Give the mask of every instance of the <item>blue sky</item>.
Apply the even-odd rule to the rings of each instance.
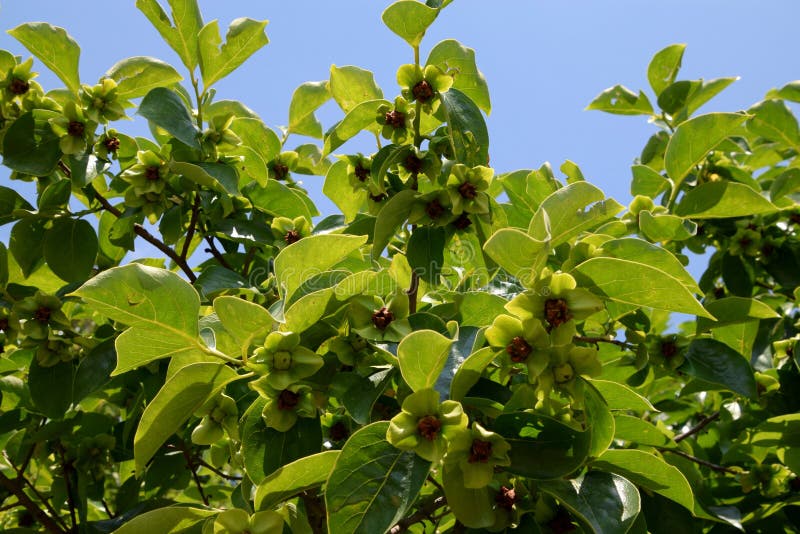
[[[688,44],[680,78],[742,77],[700,111],[743,110],[761,99],[768,90],[800,77],[800,56],[796,42],[796,21],[800,19],[800,2],[793,0],[750,2],[739,0],[673,0],[664,2],[567,0],[550,2],[514,0],[499,1],[455,0],[432,26],[422,44],[422,59],[438,41],[451,37],[476,50],[478,65],[487,78],[494,108],[487,120],[491,139],[490,160],[497,172],[536,167],[549,160],[556,169],[567,158],[579,164],[587,178],[626,205],[629,199],[630,166],[654,128],[644,118],[615,116],[583,110],[593,97],[606,88],[620,82],[634,90],[647,89],[646,68],[651,56],[662,47],[678,42]],[[291,92],[303,81],[327,79],[330,64],[356,65],[373,71],[387,98],[392,99],[399,91],[394,78],[398,65],[413,61],[410,47],[381,24],[380,15],[389,2],[370,0],[217,1],[199,0],[206,21],[219,18],[223,30],[232,19],[242,16],[270,20],[267,30],[271,43],[247,62],[239,71],[217,85],[218,97],[242,100],[273,127],[286,123]],[[116,61],[134,55],[150,55],[183,67],[131,0],[74,0],[67,2],[36,0],[0,0],[0,25],[7,30],[23,22],[43,20],[67,29],[82,47],[80,70],[84,83],[94,83]],[[332,213],[335,207],[319,195],[322,178],[311,177],[304,180],[324,214]],[[1,33],[0,47],[27,57],[28,53],[11,36]],[[342,117],[338,109],[328,104],[320,115],[326,128]],[[141,119],[118,127],[143,135],[146,131]],[[343,146],[341,151],[372,151],[374,146],[354,142]],[[53,76],[43,72],[39,80],[47,89],[59,85]],[[290,137],[288,148],[307,140]]]

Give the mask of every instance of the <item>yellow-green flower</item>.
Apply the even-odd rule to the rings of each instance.
[[[270,179],[280,180],[291,180],[291,172],[295,170],[297,167],[299,159],[299,154],[294,151],[284,151],[270,161],[267,165]]]
[[[352,331],[369,340],[374,340],[398,342],[412,330],[407,318],[409,313],[409,303],[408,296],[402,291],[397,291],[387,302],[376,296],[358,296],[351,299],[349,310],[349,318]]]
[[[413,450],[423,459],[433,462],[439,461],[447,450],[448,442],[458,431],[466,428],[468,419],[459,402],[450,400],[439,403],[439,393],[432,389],[422,389],[408,396],[403,402],[400,413],[391,419],[387,435],[388,442],[401,450]]]
[[[546,395],[554,387],[568,392],[574,397],[578,396],[575,378],[579,376],[587,376],[594,377],[599,375],[602,371],[602,365],[598,357],[598,349],[591,347],[581,347],[573,345],[563,345],[549,349],[550,363],[549,369],[538,376],[537,389],[540,395]]]
[[[300,335],[292,332],[271,332],[266,338],[263,345],[254,351],[250,365],[258,372],[265,374],[253,383],[258,386],[263,383],[277,390],[282,390],[297,382],[314,374],[323,366],[323,358],[309,349],[300,345]]]
[[[398,144],[405,144],[413,134],[413,122],[415,115],[415,110],[409,106],[408,101],[400,95],[395,100],[394,105],[383,105],[378,108],[376,121],[382,126],[381,135],[386,139]]]
[[[19,98],[24,98],[31,93],[42,94],[43,90],[39,84],[33,81],[37,74],[30,71],[33,65],[33,58],[28,58],[25,62],[17,64],[8,71],[4,79],[0,83],[0,88],[3,92],[3,96],[9,101]]]
[[[365,190],[369,190],[370,183],[372,159],[360,153],[357,154],[341,156],[340,159],[347,162],[347,173],[350,184],[355,192],[359,192]]]
[[[62,115],[48,120],[52,130],[59,138],[59,148],[65,154],[79,155],[85,152],[89,142],[92,138],[96,124],[87,118],[82,109],[77,106],[74,102],[68,102],[63,109]]]
[[[417,65],[407,64],[401,66],[397,72],[397,81],[402,90],[403,97],[410,102],[419,101],[427,112],[431,111],[433,102],[438,95],[447,91],[453,85],[453,78],[435,65],[429,65],[423,68]]]
[[[748,256],[757,256],[760,252],[762,241],[762,236],[760,232],[748,226],[743,228],[739,228],[730,240],[727,252],[733,256],[745,255]]]
[[[485,214],[489,212],[489,196],[485,191],[489,188],[494,172],[491,168],[483,166],[469,167],[462,164],[454,164],[451,169],[446,184],[448,193],[451,201],[453,213],[457,215],[462,213]]]
[[[284,519],[278,512],[270,510],[257,512],[250,516],[245,510],[236,508],[227,510],[220,513],[216,518],[213,524],[213,534],[282,534],[284,527]]]
[[[316,408],[313,401],[311,389],[308,385],[293,384],[283,389],[275,389],[263,380],[257,380],[249,383],[249,387],[257,392],[267,401],[262,411],[262,418],[266,426],[282,432],[286,432],[293,427],[299,417],[306,417],[313,418],[316,414]]]
[[[149,193],[154,193],[158,194],[163,192],[167,185],[167,180],[171,175],[168,164],[165,158],[153,151],[148,150],[137,152],[137,163],[124,171],[120,176],[125,181],[131,184],[133,191],[138,197]]]
[[[273,219],[270,229],[275,239],[273,245],[279,248],[283,248],[311,235],[311,224],[304,216],[299,216],[293,219],[285,217],[277,217]]]
[[[202,141],[208,155],[214,159],[218,159],[219,155],[219,151],[229,151],[241,144],[241,140],[238,136],[230,127],[235,117],[233,114],[225,116],[219,115],[213,117],[208,128],[203,132]]]
[[[104,124],[110,121],[116,121],[126,116],[122,102],[118,99],[117,92],[117,83],[112,78],[104,78],[101,82],[94,86],[83,85],[81,98],[83,106],[89,119],[95,122]]]
[[[500,362],[505,370],[516,364],[524,364],[527,368],[530,382],[533,382],[547,367],[550,360],[547,350],[551,344],[551,339],[541,322],[531,316],[523,320],[503,314],[498,316],[486,331],[485,336],[490,345],[500,350]]]
[[[428,193],[418,195],[415,199],[410,211],[408,219],[409,224],[444,226],[453,220],[454,216],[451,210],[451,206],[450,197],[446,190],[438,190]]]
[[[541,321],[549,332],[560,339],[567,334],[557,331],[561,329],[574,331],[575,322],[581,321],[604,308],[603,301],[587,290],[582,288],[578,288],[575,279],[569,274],[560,272],[545,276],[535,284],[533,289],[520,294],[506,305],[506,309],[523,320],[532,317]]]
[[[232,440],[238,441],[239,437],[238,426],[238,410],[234,400],[223,393],[207,402],[195,415],[202,417],[200,422],[193,431],[191,436],[192,442],[198,445],[210,445],[219,441],[224,437],[226,431]]]
[[[39,343],[35,354],[37,362],[41,367],[51,367],[63,362],[68,362],[78,357],[81,348],[69,340],[56,336],[50,335],[47,340]]]
[[[493,479],[495,466],[506,466],[511,464],[507,453],[511,447],[502,436],[486,430],[475,421],[470,429],[463,429],[452,434],[444,461],[445,465],[455,465],[461,470],[465,487],[474,489],[486,487]]]
[[[13,310],[17,317],[24,322],[21,329],[22,333],[32,339],[41,340],[47,339],[51,327],[66,327],[68,320],[61,310],[62,304],[57,297],[38,292],[33,296],[27,297],[15,303]]]

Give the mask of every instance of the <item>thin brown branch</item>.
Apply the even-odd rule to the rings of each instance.
[[[181,252],[180,257],[185,262],[187,258],[192,240],[196,230],[200,210],[201,198],[199,191],[196,192],[194,201],[192,207],[190,222]]]
[[[197,464],[193,455],[187,446],[186,443],[181,440],[179,443],[179,449],[183,455],[189,469],[191,473],[196,487],[205,506],[209,506],[209,500],[205,492],[201,481],[197,472]]]
[[[49,532],[54,533],[65,534],[67,531],[60,526],[57,522],[46,513],[34,502],[28,496],[24,491],[20,485],[19,478],[11,480],[0,470],[0,485],[15,496],[20,504]]]
[[[134,232],[159,250],[172,260],[184,273],[192,284],[198,279],[195,274],[183,258],[182,258],[173,250],[160,240],[154,236],[145,228],[137,222],[134,226]],[[105,209],[118,218],[122,217],[122,212],[115,207],[102,195],[95,190],[95,197]]]
[[[211,254],[218,262],[222,266],[228,269],[233,270],[231,266],[217,248],[214,242],[213,237],[209,235],[205,235],[205,239],[209,246],[205,251]]]
[[[425,520],[432,520],[433,513],[447,504],[444,496],[438,496],[426,502],[413,514],[405,518],[392,527],[389,531],[390,534],[398,534],[407,531],[413,524],[421,522]]]
[[[255,254],[257,251],[257,247],[251,245],[248,249],[243,262],[242,272],[241,273],[243,277],[247,277],[249,273]]]
[[[17,480],[20,481],[30,489],[30,490],[44,506],[49,514],[57,520],[64,529],[67,529],[67,525],[62,519],[46,497],[45,497],[25,475],[24,471],[26,470],[32,456],[34,447],[32,446],[23,463],[24,467],[20,467],[15,465],[5,451],[3,451],[3,457],[7,464],[14,470],[17,475]]]
[[[712,422],[716,420],[720,417],[720,411],[717,411],[712,414],[706,417],[702,420],[696,425],[688,430],[674,437],[674,441],[677,443],[689,437],[698,433],[708,425]]]
[[[416,272],[412,270],[411,277],[411,281],[410,286],[406,293],[409,299],[409,314],[416,313],[417,305],[417,301],[420,279]]]
[[[204,461],[204,460],[200,458],[195,456],[194,461],[197,465],[204,467],[217,475],[230,481],[239,481],[243,480],[241,476],[231,475],[227,474]]]
[[[62,471],[66,488],[67,499],[72,527],[72,531],[77,531],[78,523],[76,513],[76,504],[73,493],[77,485],[73,486],[71,481],[74,469],[71,463],[67,462],[62,444],[60,442],[55,446],[60,458]]]
[[[581,342],[595,344],[603,343],[612,344],[624,349],[631,350],[636,350],[636,345],[614,339],[602,337],[578,336],[574,336],[573,340],[577,342]]]
[[[307,518],[313,534],[326,534],[326,522],[327,514],[324,502],[316,490],[309,490],[301,493],[301,498],[305,507]]]
[[[717,472],[722,472],[737,475],[742,474],[742,470],[725,467],[702,459],[676,449],[659,449],[663,452],[667,452],[675,454]]]

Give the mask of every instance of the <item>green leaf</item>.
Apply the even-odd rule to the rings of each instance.
[[[361,102],[351,109],[342,120],[333,126],[325,135],[324,147],[322,152],[324,156],[328,155],[357,134],[365,130],[376,131],[379,125],[376,121],[377,113],[378,108],[384,105],[390,105],[388,101],[380,99]]]
[[[431,388],[435,385],[447,361],[453,341],[446,337],[432,330],[418,330],[404,337],[398,346],[397,351],[401,373],[404,379],[413,391]]]
[[[134,517],[115,530],[115,534],[140,534],[144,532],[183,532],[217,514],[217,511],[207,510],[179,505],[158,508],[141,514]]]
[[[648,211],[644,210],[639,213],[639,224],[641,232],[649,239],[653,241],[682,241],[688,239],[697,233],[697,224],[691,221],[675,215],[667,214],[653,214]]]
[[[479,108],[467,95],[455,88],[451,88],[446,92],[441,94],[440,98],[448,125],[448,132],[454,147],[456,160],[469,166],[482,165],[489,165],[489,138],[487,126]]]
[[[43,22],[33,22],[20,25],[8,32],[22,44],[38,59],[62,80],[68,89],[76,96],[80,88],[80,84],[78,68],[80,53],[80,48],[71,36],[62,28],[53,26]]]
[[[392,367],[377,372],[367,377],[363,377],[355,373],[343,374],[338,376],[351,376],[347,380],[351,382],[347,388],[341,395],[340,399],[354,421],[361,425],[365,425],[370,422],[373,406],[394,379],[396,368]]]
[[[584,393],[585,397],[584,402],[584,408],[587,414],[586,419],[590,422],[587,429],[590,434],[589,456],[596,457],[606,451],[613,441],[615,433],[615,424],[608,405],[598,390],[594,388],[591,382],[584,381]]]
[[[653,110],[652,105],[644,92],[640,91],[638,95],[629,89],[621,85],[617,85],[602,92],[587,106],[586,110],[598,110],[613,114],[628,115],[653,115]]]
[[[771,453],[777,454],[779,460],[796,473],[800,466],[800,462],[796,452],[800,446],[800,414],[795,413],[772,417],[760,423],[754,428],[746,430],[737,441],[742,445],[753,448],[758,457],[762,459]]]
[[[86,356],[82,358],[76,369],[73,392],[73,402],[77,403],[87,396],[103,387],[109,380],[116,361],[116,353],[113,339],[107,339],[90,350]]]
[[[535,239],[522,230],[511,228],[502,228],[493,234],[484,245],[484,250],[488,256],[509,273],[524,283],[533,281],[545,263],[550,251],[549,242]]]
[[[355,66],[347,66],[339,67],[332,65],[330,71],[329,89],[333,98],[344,112],[348,113],[359,104],[366,101],[383,99],[383,93],[375,82],[373,73]]]
[[[241,139],[242,143],[233,153],[239,153],[243,147],[247,148],[251,150],[260,157],[263,162],[264,167],[273,159],[278,156],[281,150],[281,141],[277,134],[259,119],[255,118],[242,117],[234,120],[229,128]],[[266,179],[261,180],[257,178],[257,180],[262,187],[266,185]],[[248,159],[244,163],[249,164]],[[241,154],[247,156],[246,152]]]
[[[63,280],[70,282],[82,282],[90,276],[98,250],[98,239],[94,229],[90,223],[84,220],[62,217],[55,220],[51,228],[45,232],[43,250],[45,259],[52,271]]]
[[[36,110],[22,115],[10,125],[3,138],[3,164],[13,170],[18,172],[35,176],[47,176],[54,171],[62,155],[59,145],[59,139],[51,130],[45,119],[35,120]]]
[[[800,81],[793,81],[785,85],[780,89],[772,89],[767,94],[767,98],[777,98],[789,100],[795,102],[800,102]]]
[[[234,169],[224,164],[216,163],[205,163],[199,162],[195,163],[171,161],[168,166],[172,172],[178,174],[202,187],[221,193],[237,194],[238,180]],[[211,174],[212,172],[224,178],[226,184],[221,183],[216,177]],[[233,176],[223,174],[222,169],[231,169]],[[227,188],[233,188],[232,191]]]
[[[377,260],[380,256],[395,234],[397,230],[407,219],[414,202],[417,193],[409,188],[396,194],[389,199],[380,211],[375,222],[375,228],[373,240],[372,259]]]
[[[43,239],[44,241],[46,219],[28,218],[19,221],[12,227],[9,239],[9,250],[22,272],[24,278],[26,278],[31,275],[43,257]]]
[[[202,17],[196,0],[169,0],[173,22],[169,18],[156,0],[136,0],[136,6],[148,19],[161,35],[164,40],[178,55],[188,70],[193,71],[197,66],[199,61],[198,46],[198,33],[203,25]]]
[[[490,347],[485,347],[469,355],[458,368],[451,383],[450,390],[450,398],[460,402],[469,391],[479,380],[484,370],[494,359],[497,351]]]
[[[89,303],[95,311],[131,327],[117,338],[118,365],[113,374],[120,374],[160,358],[184,352],[200,350],[204,348],[199,339],[198,317],[200,303],[198,295],[191,285],[174,273],[134,263],[104,271],[88,281],[74,293]]]
[[[656,408],[651,404],[649,400],[635,392],[627,386],[613,381],[592,379],[588,380],[600,393],[606,401],[610,410],[635,411],[646,411],[657,412]]]
[[[171,90],[163,87],[158,87],[149,91],[142,101],[137,112],[148,120],[167,131],[180,141],[188,146],[200,150],[199,138],[200,132],[192,119],[191,115],[184,102],[178,94]]]
[[[306,196],[303,192],[296,189],[290,188],[276,180],[269,180],[265,187],[261,187],[258,183],[253,182],[244,187],[242,192],[253,204],[258,209],[275,217],[286,217],[291,219],[302,216],[309,220],[318,213],[310,211]]]
[[[271,509],[281,502],[301,492],[320,486],[327,480],[340,453],[338,450],[331,450],[305,457],[279,468],[259,483],[256,489],[254,502],[256,510],[266,510]]]
[[[678,279],[661,270],[646,264],[622,259],[596,257],[583,262],[574,269],[573,273],[586,277],[597,292],[614,301],[632,305],[713,318]]]
[[[652,198],[656,197],[662,192],[669,188],[669,181],[664,177],[649,166],[643,165],[634,165],[632,168],[633,178],[630,190],[632,196],[643,195]]]
[[[697,325],[698,333],[712,328],[717,328],[729,325],[742,323],[760,319],[776,319],[780,317],[772,307],[756,299],[732,296],[714,300],[705,305],[706,309],[718,320],[715,323],[702,318],[698,319]]]
[[[614,414],[615,430],[614,439],[627,441],[641,445],[656,447],[674,447],[676,446],[671,437],[667,435],[659,428],[653,424],[638,417],[630,416],[622,414]]]
[[[238,376],[234,370],[222,364],[201,362],[188,365],[179,370],[173,377],[166,382],[152,401],[148,404],[143,413],[134,438],[134,454],[137,476],[141,476],[147,464],[157,451],[188,419],[195,412]]]
[[[349,180],[347,169],[348,165],[346,161],[336,161],[329,169],[326,175],[322,191],[329,198],[335,203],[345,217],[345,222],[349,223],[353,221],[364,203],[363,194],[355,192]]]
[[[323,137],[322,125],[313,113],[331,98],[328,81],[320,81],[318,82],[307,82],[300,85],[293,93],[289,109],[289,122],[287,128],[288,133],[308,136],[319,139]]]
[[[158,87],[168,87],[184,79],[171,65],[158,59],[145,56],[136,56],[119,61],[108,70],[105,76],[117,81],[117,96],[122,99],[129,99],[144,96],[152,89]]]
[[[481,110],[488,114],[491,110],[490,95],[485,77],[477,68],[475,57],[475,51],[452,39],[448,39],[438,43],[430,52],[425,65],[436,65],[445,72],[449,72],[453,77],[453,87],[459,90],[472,100]]]
[[[773,202],[787,195],[797,192],[800,188],[800,169],[794,168],[790,168],[780,174],[774,179],[770,188],[770,197]]]
[[[599,225],[612,218],[625,208],[613,199],[605,199],[602,191],[588,182],[581,181],[572,183],[548,196],[541,204],[537,210],[547,212],[551,237],[550,245],[554,247],[569,240],[583,231]],[[538,219],[535,215],[527,232],[531,235],[536,235]]]
[[[384,421],[368,425],[352,435],[345,444],[336,462],[326,485],[325,500],[328,516],[328,530],[330,534],[369,534],[386,531],[404,517],[420,491],[430,468],[430,464],[411,451],[401,451],[387,442],[385,438],[389,423]]]
[[[444,228],[436,227],[419,226],[414,229],[406,247],[406,256],[410,266],[424,282],[432,284],[438,283],[440,273],[444,263],[444,250],[446,239],[446,233]]]
[[[264,336],[273,326],[276,322],[266,309],[259,305],[234,296],[221,296],[213,300],[214,310],[226,331],[233,337],[240,346],[243,352],[247,351],[249,347],[256,338]]]
[[[220,35],[218,21],[211,21],[202,28],[197,36],[199,44],[200,68],[206,90],[218,81],[228,75],[269,42],[265,30],[268,20],[259,21],[248,18],[238,18],[230,23],[223,45]]]
[[[680,281],[690,293],[697,294],[702,293],[694,279],[686,270],[678,258],[666,249],[636,238],[623,238],[608,241],[602,244],[601,254],[605,256],[632,261],[648,265],[657,265],[659,269]]]
[[[72,403],[73,395],[73,384],[75,373],[75,366],[70,362],[60,362],[55,365],[46,367],[40,366],[35,356],[30,365],[27,381],[33,403],[38,411],[51,419],[62,419]]]
[[[509,453],[511,465],[505,468],[510,473],[539,480],[561,478],[571,473],[583,465],[589,456],[590,436],[585,432],[580,432],[549,417],[528,412],[504,413],[496,418],[492,430],[503,436],[511,446]]]
[[[34,209],[32,205],[15,190],[4,186],[0,186],[0,226],[16,220],[13,214],[16,210],[22,210],[33,211]]]
[[[335,291],[330,287],[307,294],[298,299],[289,306],[284,313],[285,328],[293,332],[301,333],[315,325],[325,315],[328,305]],[[292,299],[296,295],[302,291],[297,291],[292,295]]]
[[[319,418],[300,417],[292,428],[285,432],[280,432],[266,426],[261,415],[266,401],[259,396],[245,413],[241,429],[242,439],[242,451],[246,473],[253,483],[258,484],[277,469],[294,461],[320,452],[322,436]]]
[[[663,90],[674,82],[681,66],[682,59],[686,45],[684,44],[673,44],[661,50],[654,55],[648,67],[647,77],[650,85],[658,97]]]
[[[691,119],[679,125],[670,139],[666,150],[664,163],[667,172],[674,184],[672,198],[676,197],[681,184],[694,167],[703,161],[707,154],[736,131],[748,117],[740,113],[709,113]]]
[[[591,470],[577,479],[541,482],[538,486],[541,490],[554,497],[574,515],[592,532],[599,534],[625,534],[631,528],[641,509],[640,497],[637,488],[628,480],[618,475]]]
[[[706,81],[699,80],[699,84],[689,96],[685,112],[687,117],[692,114],[703,105],[726,88],[733,82],[739,79],[736,77],[729,77],[725,78],[719,78]]]
[[[796,149],[800,149],[800,130],[797,119],[785,103],[781,100],[765,100],[752,107],[747,111],[751,116],[746,123],[747,129],[756,135],[772,141],[777,141]]]
[[[751,398],[755,398],[757,393],[755,380],[752,368],[746,358],[725,344],[713,339],[695,339],[690,344],[686,354],[686,360],[679,370],[686,374],[712,383],[721,385],[732,391]]]
[[[415,0],[398,0],[385,9],[382,15],[382,20],[389,29],[408,43],[412,47],[418,47],[427,29],[438,16],[439,10],[427,6]]]
[[[59,211],[66,205],[70,198],[71,192],[71,181],[64,179],[58,179],[49,184],[40,195],[38,205],[40,212]]]
[[[704,183],[693,188],[686,194],[675,208],[675,214],[683,217],[697,219],[711,219],[746,216],[778,212],[778,208],[760,194],[747,185],[725,180]]]
[[[474,489],[465,487],[463,472],[457,464],[444,464],[442,468],[442,484],[448,505],[460,523],[471,529],[484,529],[493,525],[495,521],[495,508],[494,492],[488,487]]]
[[[356,250],[368,240],[366,236],[324,234],[307,237],[283,249],[275,258],[274,267],[279,290],[283,296],[288,297],[306,280],[312,276],[329,269],[341,260]]]
[[[637,450],[608,450],[602,456],[591,463],[593,468],[623,476],[637,485],[659,494],[685,507],[692,512],[694,508],[694,498],[691,486],[680,471],[656,455]]]

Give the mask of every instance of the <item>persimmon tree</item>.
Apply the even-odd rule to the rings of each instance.
[[[401,532],[662,532],[797,531],[800,460],[798,333],[800,129],[786,101],[800,102],[800,81],[772,91],[745,112],[697,114],[698,109],[734,79],[680,80],[683,44],[659,50],[647,68],[648,91],[615,86],[601,93],[588,108],[647,119],[654,129],[632,167],[630,206],[605,197],[573,163],[500,173],[489,165],[489,91],[471,49],[451,39],[420,49],[425,33],[450,2],[401,0],[386,7],[382,22],[408,45],[408,64],[397,66],[397,85],[384,94],[367,69],[332,66],[328,80],[304,83],[293,93],[286,126],[272,129],[242,102],[215,93],[214,85],[267,43],[264,20],[236,19],[222,38],[217,21],[204,23],[196,0],[169,0],[169,14],[154,0],[135,3],[178,57],[179,67],[147,56],[122,59],[92,84],[78,78],[79,47],[65,30],[45,23],[26,23],[9,31],[34,57],[26,59],[0,50],[0,137],[10,180],[0,187],[0,220],[11,227],[9,243],[0,246],[0,393],[0,523],[6,532],[396,533]],[[341,212],[322,217],[297,179],[316,175]],[[150,122],[150,137],[129,137],[120,119],[137,114]],[[48,90],[36,83],[35,61],[55,73],[65,86]],[[341,120],[324,127],[314,113],[331,98],[341,110]],[[697,281],[687,271],[687,251],[703,255],[708,267]],[[372,154],[346,151],[363,131],[376,139]],[[160,256],[125,263],[126,255],[143,241]],[[33,181],[36,198],[24,198],[13,185]]]

